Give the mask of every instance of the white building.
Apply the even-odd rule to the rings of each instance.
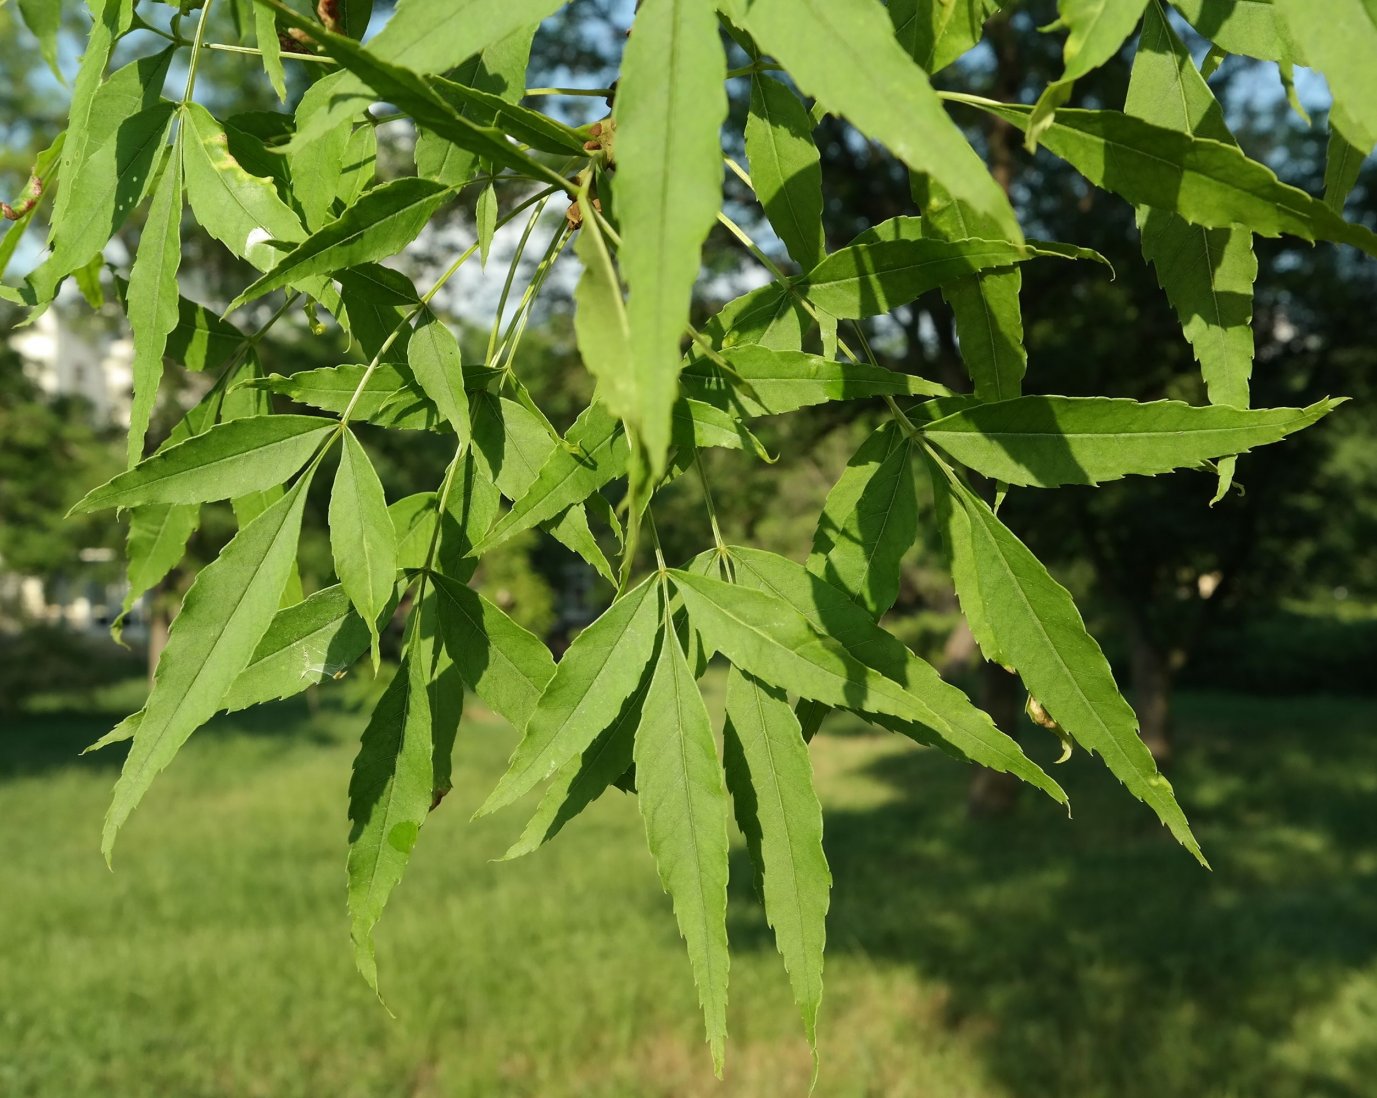
[[[7,333],[9,345],[21,357],[26,374],[48,395],[82,397],[89,403],[95,422],[128,428],[132,393],[132,342],[103,326],[84,304],[74,307],[61,300],[42,313],[33,323]],[[59,622],[81,631],[102,632],[118,613],[125,588],[124,583],[107,583],[76,574],[47,586],[38,578],[8,573],[0,560],[0,620],[6,603],[16,610],[20,620]],[[95,565],[114,559],[110,549],[94,548],[81,554],[83,560]]]
[[[110,334],[90,321],[78,328],[67,319],[67,311],[61,303],[54,303],[34,323],[10,333],[9,345],[23,360],[27,374],[49,395],[79,396],[88,401],[98,423],[128,427],[133,383],[132,374],[133,345],[127,337]]]

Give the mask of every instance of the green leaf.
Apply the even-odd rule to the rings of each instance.
[[[954,495],[941,465],[924,455],[929,469],[934,498],[934,516],[941,534],[946,557],[947,569],[951,575],[961,609],[979,649],[987,661],[1007,667],[1009,663],[1000,650],[991,619],[991,611],[982,596],[977,573],[974,540],[970,519],[965,509]]]
[[[950,241],[946,239],[892,240],[849,246],[832,253],[809,273],[804,289],[813,304],[839,318],[856,318],[882,314],[911,301],[923,293],[988,268],[1004,268],[1036,257],[1077,258],[1099,258],[1092,250],[1045,243],[1026,244],[976,239]]]
[[[427,308],[421,313],[407,347],[407,361],[417,383],[453,428],[461,443],[466,443],[471,436],[469,404],[465,386],[466,382],[458,340],[441,319]]]
[[[708,713],[674,630],[665,632],[635,737],[634,752],[639,806],[662,886],[671,897],[680,932],[686,942],[715,1068],[720,1077],[724,1055],[729,959],[726,926],[728,864],[727,797]]]
[[[555,518],[568,508],[580,502],[625,471],[628,451],[623,427],[596,403],[581,414],[566,436],[566,446],[553,447],[534,481],[512,508],[482,539],[475,551],[481,554],[518,534]]]
[[[1254,348],[1252,328],[1253,286],[1258,270],[1250,233],[1244,228],[1203,228],[1166,211],[1140,208],[1137,213],[1144,255],[1153,265],[1159,282],[1176,311],[1203,373],[1211,403],[1247,407]],[[1126,111],[1153,123],[1233,144],[1220,107],[1156,0],[1148,5],[1125,105]]]
[[[776,55],[804,92],[814,96],[830,112],[844,116],[863,133],[883,143],[910,168],[940,180],[949,191],[998,221],[1003,239],[1022,240],[1017,220],[1004,194],[935,95],[926,75],[898,44],[883,6],[871,0],[731,0],[719,5],[737,24],[750,32],[764,49]]]
[[[703,332],[719,350],[741,344],[756,344],[779,350],[801,350],[803,334],[813,323],[799,295],[787,286],[774,282],[742,295],[728,303],[704,325]]]
[[[891,607],[898,593],[900,560],[912,548],[917,536],[917,500],[908,445],[896,423],[890,422],[874,433],[858,450],[827,498],[819,518],[807,569],[845,592],[876,619]]]
[[[81,197],[72,183],[82,171],[82,166],[89,156],[88,144],[95,135],[92,149],[106,143],[114,127],[105,116],[105,104],[97,111],[97,101],[115,40],[128,29],[133,20],[134,0],[107,0],[92,12],[95,16],[73,85],[66,133],[56,174],[66,183],[58,190],[49,224],[49,245],[53,245],[57,226],[69,227],[81,203]],[[139,84],[140,106],[151,106],[160,91],[161,79],[156,87],[136,74],[133,82]],[[171,51],[158,55],[164,65],[170,60]],[[42,289],[55,288],[61,273]],[[143,94],[151,94],[152,100],[143,103]],[[78,265],[89,257],[89,253],[73,264]],[[130,111],[114,112],[123,118]]]
[[[798,564],[762,550],[732,546],[730,551],[739,585],[762,591],[796,609],[814,629],[830,635],[857,660],[906,688],[911,699],[921,707],[922,716],[899,719],[882,715],[875,718],[881,726],[924,744],[935,745],[957,757],[1012,774],[1049,794],[1057,803],[1066,803],[1066,796],[1055,781],[1025,755],[1017,743],[998,729],[984,711],[976,708],[959,689],[943,681],[938,672],[883,629],[844,591],[827,583]],[[820,713],[804,722],[806,736],[817,730],[808,726]]]
[[[502,860],[510,860],[533,852],[550,840],[568,823],[632,768],[635,731],[641,720],[646,697],[653,675],[646,673],[637,689],[627,700],[618,716],[581,755],[569,761],[557,772],[519,838],[504,854]]]
[[[168,335],[164,352],[166,356],[189,370],[200,372],[213,372],[222,368],[243,351],[249,339],[232,325],[220,319],[217,314],[193,301],[183,297],[177,301],[178,318],[176,324]]]
[[[999,0],[890,0],[888,7],[896,37],[907,53],[929,74],[934,74],[949,65],[981,40],[985,21],[1002,6]]]
[[[834,361],[800,351],[776,350],[750,344],[730,346],[721,355],[748,387],[743,387],[708,359],[697,359],[686,367],[682,376],[683,389],[689,397],[744,417],[781,414],[812,405],[841,400],[865,399],[888,395],[938,395],[948,391],[942,386],[925,379],[876,366]]]
[[[415,177],[405,177],[380,186],[366,193],[337,219],[321,228],[280,260],[274,268],[243,291],[229,306],[227,313],[268,292],[312,275],[321,275],[396,255],[418,235],[429,219],[452,193],[446,185]]]
[[[526,74],[536,23],[516,30],[472,55],[449,74],[449,79],[431,78],[432,85],[453,103],[458,114],[480,125],[492,125],[499,117],[511,133],[523,132],[519,139],[540,148],[544,145],[536,136],[546,137],[548,129],[563,130],[559,124],[536,112],[515,106],[524,94]],[[470,182],[478,167],[478,155],[431,132],[423,131],[416,136],[415,159],[418,174],[458,187]]]
[[[298,536],[311,472],[307,473],[276,503],[236,535],[215,560],[203,568],[192,585],[171,628],[137,734],[117,782],[103,830],[102,849],[108,862],[116,835],[157,774],[165,768],[192,733],[219,709],[225,694],[249,662],[272,621],[295,562]]]
[[[793,258],[806,271],[816,266],[824,256],[825,244],[822,220],[823,205],[820,157],[812,138],[812,124],[807,110],[794,92],[770,76],[758,73],[752,77],[750,107],[745,132],[745,146],[754,188],[770,223]]]
[[[1041,138],[1042,144],[1095,184],[1138,205],[1175,212],[1195,225],[1226,228],[1239,224],[1260,235],[1272,237],[1287,234],[1310,240],[1324,239],[1350,244],[1372,254],[1377,254],[1377,234],[1342,220],[1320,201],[1298,189],[1280,182],[1270,169],[1248,158],[1235,146],[1165,128],[1119,112],[1100,110],[1061,110]],[[1028,126],[1030,108],[978,100],[975,104],[1023,129]]]
[[[1337,215],[1341,216],[1348,196],[1356,183],[1367,155],[1372,149],[1361,146],[1362,138],[1353,139],[1347,135],[1357,132],[1357,127],[1349,121],[1341,105],[1331,106],[1329,117],[1329,136],[1324,179],[1324,202]]]
[[[1198,32],[1225,52],[1278,62],[1301,61],[1288,34],[1281,12],[1273,0],[1173,0],[1173,4]]]
[[[618,599],[599,619],[579,633],[562,658],[530,718],[506,772],[475,815],[487,815],[515,801],[584,750],[614,721],[623,704],[635,689],[653,653],[660,611],[658,588],[652,576]]]
[[[355,393],[360,393],[351,413],[351,422],[362,421],[381,426],[414,430],[435,429],[441,422],[438,410],[421,388],[407,367],[381,362],[369,375],[368,368],[361,364],[348,364],[305,371],[285,377],[275,374],[245,383],[259,389],[283,395],[298,403],[342,415]]]
[[[341,120],[361,111],[376,97],[366,93],[367,87],[411,116],[416,124],[499,164],[565,187],[564,177],[508,142],[503,131],[473,122],[456,111],[420,72],[448,69],[514,29],[533,21],[529,13],[543,6],[547,12],[559,4],[554,0],[525,0],[494,6],[487,0],[462,0],[458,2],[422,0],[403,7],[385,29],[388,33],[401,23],[408,29],[385,39],[383,32],[365,49],[351,39],[331,33],[278,0],[257,0],[272,8],[283,22],[302,31],[327,55],[359,79],[341,82],[328,110],[313,116],[308,127],[293,139],[293,147],[316,139]],[[486,7],[485,18],[472,18],[467,26],[456,26],[478,3]],[[434,35],[422,45],[414,36]],[[410,50],[400,47],[403,40],[412,43]],[[409,68],[394,63],[405,59]],[[429,23],[429,33],[420,29]]]
[[[57,45],[58,33],[61,28],[61,5],[59,0],[19,0],[18,6],[25,24],[39,42],[41,54],[56,78],[65,82],[57,61]]]
[[[1058,0],[1059,19],[1056,25],[1069,31],[1063,47],[1063,76],[1045,89],[1034,108],[1029,135],[1035,141],[1056,109],[1069,98],[1075,80],[1086,75],[1113,59],[1136,27],[1147,0]]]
[[[342,168],[349,164],[348,155],[352,122],[346,117],[317,140],[301,146],[289,146],[286,151],[286,161],[289,168],[294,202],[302,211],[306,225],[314,231],[333,219],[332,208],[339,195]],[[336,72],[317,81],[302,96],[295,113],[295,128],[299,132],[309,126],[314,116],[328,110],[340,83],[349,74]],[[255,9],[260,17],[275,18],[269,9],[260,6]]]
[[[734,665],[771,684],[827,704],[871,714],[897,716],[906,720],[924,722],[929,710],[900,684],[862,663],[832,636],[816,628],[793,606],[774,595],[678,570],[669,572],[689,614],[690,622],[702,635],[706,647],[723,653]]]
[[[331,0],[331,8],[334,21],[333,29],[350,38],[357,40],[361,39],[367,31],[374,7],[374,0]]]
[[[1166,778],[1159,773],[1151,755],[1138,734],[1137,717],[1117,689],[1107,661],[1086,628],[1068,592],[1051,577],[1044,566],[995,515],[987,505],[956,480],[949,477],[957,503],[967,512],[972,532],[976,569],[981,595],[989,609],[997,642],[1031,693],[1070,736],[1087,750],[1100,753],[1106,764],[1134,796],[1152,808],[1178,841],[1205,865],[1204,858]]]
[[[334,306],[342,327],[347,329],[363,360],[404,361],[411,330],[408,321],[414,317],[421,301],[413,283],[399,271],[372,263],[339,272],[335,277],[339,287],[338,303]]]
[[[198,224],[235,254],[261,270],[270,270],[279,260],[283,251],[306,238],[306,233],[295,213],[282,201],[269,179],[249,174],[230,153],[225,131],[206,109],[195,103],[183,107],[183,123],[188,129],[184,151],[187,197]]]
[[[260,52],[265,72],[279,100],[285,103],[287,99],[286,79],[281,56],[281,49],[275,16],[270,9],[258,5],[254,10],[255,39]]]
[[[1318,14],[1313,6],[1300,0],[1275,0],[1276,14],[1284,20],[1290,37],[1303,54],[1305,65],[1324,74],[1336,102],[1340,104],[1350,124],[1347,135],[1358,144],[1370,148],[1377,143],[1377,77],[1369,63],[1377,48],[1377,12],[1367,0],[1332,0]]]
[[[596,398],[616,418],[634,417],[643,399],[644,380],[636,365],[629,322],[620,282],[601,228],[596,218],[587,217],[575,243],[575,252],[585,268],[575,291],[575,334],[580,355],[586,368],[597,380]]]
[[[228,421],[153,455],[89,493],[73,507],[72,514],[112,507],[128,508],[151,503],[198,503],[240,496],[281,484],[305,463],[334,428],[317,417],[276,415]]]
[[[1206,460],[1270,444],[1321,419],[1338,404],[1327,399],[1305,408],[1249,410],[1224,406],[1196,407],[1173,401],[1140,402],[1106,397],[1075,398],[1027,396],[1008,401],[976,405],[922,427],[924,437],[965,465],[986,476],[1014,485],[1049,487],[1065,484],[1099,484],[1129,475],[1153,475],[1177,468],[1198,466]]]
[[[432,767],[430,811],[436,809],[453,787],[452,777],[454,748],[464,709],[464,682],[453,653],[448,646],[439,615],[439,594],[426,583],[423,588],[411,658],[416,660],[424,682],[431,719]]]
[[[1019,394],[1027,363],[1019,296],[1023,280],[1020,269],[985,270],[942,285],[942,294],[952,309],[958,336],[960,353],[978,397],[989,400],[1007,399]],[[949,194],[935,181],[914,176],[912,181],[915,198],[924,212],[914,237],[903,235],[910,219],[894,219],[894,239],[927,237],[950,241],[990,236],[998,230],[995,222]]]
[[[446,643],[468,687],[492,709],[519,730],[527,726],[548,683],[556,674],[556,665],[545,645],[483,596],[446,575],[431,576],[440,597],[440,620]]]
[[[368,629],[339,585],[316,592],[304,600],[279,610],[257,647],[250,662],[238,676],[220,704],[223,712],[236,712],[263,703],[291,697],[327,679],[341,679],[369,645]],[[138,711],[85,750],[83,754],[133,737],[142,721],[144,710]]]
[[[225,711],[237,711],[265,702],[291,697],[314,684],[343,677],[370,645],[370,627],[358,613],[343,587],[337,584],[314,593],[302,601],[279,610],[255,650],[251,660],[235,680],[221,703]],[[386,610],[395,605],[398,591],[390,592]]]
[[[374,669],[380,663],[378,619],[389,599],[395,584],[398,566],[396,533],[389,515],[382,485],[366,452],[350,430],[343,432],[343,445],[329,506],[330,539],[335,567],[340,583],[369,627],[372,640]]]
[[[426,671],[414,652],[408,652],[377,705],[362,736],[349,787],[348,903],[357,968],[376,992],[378,985],[372,932],[393,889],[399,883],[421,827],[430,811],[433,794],[433,745]],[[413,619],[413,646],[417,625]]]
[[[127,560],[126,589],[119,616],[112,625],[112,633],[118,642],[122,633],[124,618],[144,594],[162,581],[182,559],[191,536],[199,525],[199,507],[156,504],[132,509],[126,551]]]
[[[29,278],[40,303],[50,300],[61,280],[97,255],[147,193],[157,161],[162,152],[174,111],[174,106],[158,97],[171,57],[171,50],[133,62],[116,71],[93,95],[87,122],[89,129],[79,155],[68,166],[65,152],[72,147],[70,128],[61,166],[63,183],[50,220],[51,254]]]
[[[644,452],[653,477],[665,469],[671,434],[671,412],[677,393],[681,338],[688,320],[693,287],[699,274],[701,247],[721,208],[723,167],[720,131],[726,116],[725,61],[713,8],[702,0],[663,0],[640,8],[623,56],[615,105],[617,170],[615,195],[621,236],[620,263],[628,289],[627,313],[633,361],[638,381],[633,410],[623,414],[630,435]]]
[[[825,933],[831,878],[823,848],[823,821],[807,749],[798,721],[782,692],[733,668],[728,674],[722,756],[737,818],[762,882],[767,920],[772,928],[816,1059],[816,1021],[821,1000]]]
[[[716,447],[749,451],[768,463],[775,460],[739,418],[731,412],[693,399],[681,398],[674,407],[674,444],[679,454],[676,465],[688,454],[691,461],[693,447],[703,448]]]
[[[485,268],[497,225],[498,211],[495,187],[490,183],[480,194],[476,202],[475,211],[475,218],[478,241],[480,248],[480,265]]]
[[[32,206],[8,227],[0,241],[0,277],[7,270],[20,241],[37,214],[45,196],[53,192],[55,183],[60,181],[58,166],[67,141],[67,131],[62,131],[53,140],[51,144],[37,155],[31,173],[41,183],[43,190]],[[23,297],[15,297],[15,303],[22,303]],[[9,287],[0,287],[8,292]]]
[[[163,371],[163,360],[168,334],[177,327],[180,313],[177,273],[181,258],[182,172],[182,130],[173,142],[162,177],[156,187],[132,266],[127,295],[128,319],[133,336],[132,385],[127,463],[134,465],[143,455],[144,441]]]
[[[348,39],[331,33],[282,4],[269,4],[287,24],[308,32],[327,53],[343,63],[356,75],[338,87],[332,109],[301,135],[310,141],[339,120],[362,112],[374,100],[368,89],[383,93],[387,92],[370,79],[386,63],[405,66],[415,74],[445,73],[512,33],[535,25],[564,4],[561,0],[421,0],[401,0],[391,18],[364,50]],[[391,99],[399,108],[409,109],[405,103]],[[363,59],[373,63],[366,67],[360,63]],[[341,45],[352,47],[346,54]],[[360,65],[356,70],[347,61]]]

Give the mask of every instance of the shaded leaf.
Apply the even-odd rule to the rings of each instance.
[[[435,574],[432,578],[440,598],[440,617],[445,639],[467,686],[497,713],[520,731],[528,724],[548,683],[555,676],[556,664],[545,645],[480,594],[446,576]]]
[[[557,772],[519,838],[505,853],[502,860],[509,860],[533,852],[548,841],[632,767],[635,730],[641,721],[646,695],[653,677],[648,668],[638,688],[626,701],[617,717],[580,756],[570,760]]]
[[[777,350],[747,343],[725,349],[721,355],[748,386],[743,388],[708,359],[697,359],[686,367],[681,379],[687,396],[741,416],[775,415],[830,401],[872,398],[885,395],[934,395],[947,392],[944,387],[925,379],[876,366],[834,361],[799,351]]]
[[[430,810],[433,792],[433,751],[430,708],[425,670],[414,652],[408,652],[373,712],[354,762],[349,789],[348,903],[357,968],[375,991],[378,986],[372,932],[392,891],[400,881],[420,829]],[[417,626],[413,620],[413,645]]]
[[[899,591],[899,563],[917,538],[917,500],[908,445],[896,423],[891,422],[880,428],[861,446],[829,494],[820,514],[807,569],[845,592],[876,619],[891,607]]]
[[[506,772],[476,814],[485,816],[513,802],[583,751],[614,721],[626,700],[636,688],[653,652],[660,613],[659,589],[652,576],[618,599],[602,616],[577,635],[565,653],[529,719]]]
[[[812,138],[812,124],[807,109],[794,93],[781,82],[759,72],[752,77],[750,107],[745,133],[745,145],[754,188],[771,224],[794,260],[808,271],[823,259],[825,244],[822,220],[823,203],[820,157]]]
[[[1008,267],[1035,257],[1078,258],[1100,258],[1090,250],[1046,243],[1026,244],[985,240],[946,240],[925,238],[893,240],[849,246],[832,253],[807,275],[805,290],[814,304],[836,317],[853,318],[883,314],[927,292],[984,269]]]
[[[1027,396],[1008,401],[976,405],[922,427],[924,437],[978,473],[1010,484],[1049,487],[1065,484],[1099,484],[1129,475],[1153,475],[1177,468],[1198,466],[1206,460],[1270,444],[1319,420],[1337,406],[1335,401],[1324,400],[1304,409],[1293,408],[1250,410],[1222,406],[1196,407],[1173,401],[1140,402],[1106,397],[1071,398]]]

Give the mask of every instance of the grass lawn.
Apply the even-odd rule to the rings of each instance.
[[[733,862],[730,1041],[725,1082],[714,1082],[686,957],[645,847],[633,799],[614,791],[541,852],[510,864],[493,863],[524,823],[520,809],[473,825],[466,819],[501,770],[514,735],[474,710],[461,731],[454,793],[432,817],[379,931],[379,960],[390,1017],[354,972],[344,908],[345,787],[363,713],[336,693],[312,713],[302,701],[216,721],[194,737],[124,829],[112,876],[98,854],[99,827],[120,755],[74,756],[139,699],[104,698],[105,712],[46,712],[0,722],[0,1096],[340,1096],[581,1096],[806,1095],[812,1067],[767,926],[752,899],[739,844]],[[814,745],[834,878],[818,1096],[1062,1098],[1361,1098],[1377,1080],[1377,713],[1370,702],[1321,699],[1291,702],[1198,694],[1181,699],[1175,784],[1215,869],[1203,872],[1099,765],[1079,755],[1058,771],[1074,802],[1075,821],[1029,790],[1010,820],[970,821],[964,810],[965,769],[899,739],[840,728]],[[1046,762],[1058,751],[1048,735],[1030,749]]]

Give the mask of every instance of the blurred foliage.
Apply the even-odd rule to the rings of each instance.
[[[67,509],[94,483],[108,476],[112,464],[118,463],[122,442],[117,431],[93,426],[90,406],[82,399],[64,396],[48,397],[25,372],[22,362],[5,344],[0,344],[0,559],[9,570],[48,579],[77,565],[81,549],[118,545],[107,518],[85,515],[64,520]]]

